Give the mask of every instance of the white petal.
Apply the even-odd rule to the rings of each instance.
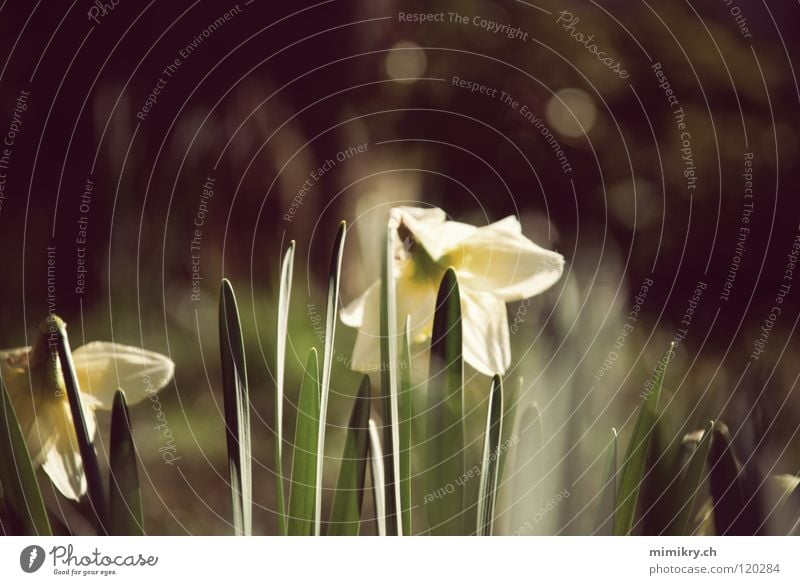
[[[365,311],[370,310],[367,306],[368,302],[374,302],[375,298],[380,299],[374,295],[379,295],[380,291],[380,281],[376,281],[360,296],[350,303],[339,312],[340,318],[345,325],[356,328],[361,327],[364,320]]]
[[[32,460],[35,464],[41,464],[45,453],[54,440],[55,419],[53,413],[61,408],[61,398],[49,392],[32,392],[28,368],[17,366],[14,357],[19,354],[11,350],[0,357],[0,373],[12,404]]]
[[[346,310],[342,312],[342,320],[345,324],[359,328],[357,336],[349,366],[353,370],[365,372],[377,371],[380,363],[380,323],[379,319],[380,281],[375,283],[360,297],[349,306],[350,311],[345,315]]]
[[[447,221],[444,211],[438,208],[428,208],[396,207],[391,210],[389,226],[396,230],[401,224],[407,228],[416,243],[422,246],[428,254],[434,261],[438,261],[452,248],[459,245],[463,239],[467,237],[477,229],[473,226],[457,222]]]
[[[55,486],[65,497],[77,501],[86,491],[86,481],[76,437],[68,404],[64,403],[60,413],[54,417],[55,427],[55,439],[45,456],[43,468]],[[84,414],[90,439],[94,438],[96,427],[95,415],[90,408],[84,408]]]
[[[472,291],[462,288],[461,292],[463,352],[464,360],[478,371],[486,375],[504,374],[511,362],[510,342],[506,308],[505,303],[494,295]]]
[[[136,347],[107,342],[92,342],[77,349],[73,353],[82,393],[91,399],[95,407],[110,409],[115,391],[119,388],[124,389],[128,404],[134,404],[164,387],[173,377],[175,366],[172,360],[163,355]]]
[[[560,254],[538,246],[522,235],[517,228],[519,224],[515,218],[508,218],[478,229],[463,241],[460,248],[455,254],[457,258],[455,263],[459,279],[464,287],[494,295],[507,302],[524,299],[542,293],[558,281],[563,272],[564,260]]]
[[[398,325],[397,330],[398,335],[402,335],[406,316],[410,316],[410,328],[409,336],[412,343],[421,343],[429,340],[431,336],[436,303],[437,290],[434,286],[427,284],[419,284],[409,278],[403,278],[398,281],[396,289],[396,296]]]

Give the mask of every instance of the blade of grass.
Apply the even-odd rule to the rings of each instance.
[[[387,536],[387,531],[386,521],[385,482],[384,459],[377,427],[373,419],[369,419],[370,456],[372,480],[373,484],[375,515],[379,536]]]
[[[615,428],[611,428],[612,435],[606,450],[606,461],[603,475],[604,481],[600,491],[599,503],[595,530],[593,535],[606,536],[613,535],[615,514],[615,509],[617,498],[617,471],[618,467],[617,458],[617,432]]]
[[[397,323],[396,304],[393,268],[394,260],[394,239],[392,226],[387,226],[384,250],[381,265],[380,349],[381,361],[381,387],[383,402],[383,426],[384,465],[386,477],[386,521],[388,535],[403,535],[402,519],[397,513],[402,510],[400,477],[398,380]]]
[[[110,437],[110,452],[109,459],[110,469],[109,492],[110,529],[112,535],[123,536],[139,536],[144,535],[142,500],[138,475],[136,451],[132,436],[129,414],[125,396],[122,390],[118,390],[115,394],[113,401]]]
[[[427,395],[429,400],[427,445],[427,495],[445,493],[442,497],[427,505],[430,533],[434,535],[467,535],[473,530],[464,525],[465,497],[464,482],[460,481],[465,471],[464,452],[463,405],[463,368],[461,312],[459,288],[455,271],[449,267],[441,281],[436,303],[431,344],[431,356]]]
[[[333,536],[355,536],[359,534],[369,447],[369,434],[370,386],[369,377],[364,375],[351,414],[332,508],[327,534]]]
[[[298,410],[290,484],[288,534],[298,536],[309,536],[313,534],[315,519],[316,466],[318,458],[318,435],[320,431],[320,384],[318,358],[316,348],[312,348],[305,369],[298,402]]]
[[[491,536],[492,532],[495,509],[495,498],[498,479],[500,452],[500,442],[502,434],[503,412],[503,388],[502,381],[499,375],[495,375],[493,379],[488,408],[483,453],[483,460],[480,478],[479,496],[477,516],[478,520],[477,531],[478,536]]]
[[[275,413],[275,439],[275,458],[276,492],[279,534],[283,535],[287,534],[287,526],[285,502],[283,471],[283,414],[285,373],[286,347],[288,335],[288,323],[291,294],[295,248],[295,243],[293,239],[285,252],[281,266],[276,347],[276,385],[274,409]]]
[[[632,436],[630,440],[622,466],[615,517],[614,535],[630,535],[634,524],[639,495],[644,479],[651,440],[658,417],[658,405],[666,370],[670,359],[674,351],[675,344],[673,341],[669,348],[659,362],[650,383],[649,390],[644,397]]]
[[[690,460],[680,481],[681,491],[685,498],[685,502],[674,519],[667,528],[666,535],[688,535],[691,518],[697,495],[703,483],[705,468],[714,428],[714,421],[711,421],[706,428],[700,441],[691,456]]]
[[[656,420],[652,431],[646,468],[643,477],[642,488],[639,495],[638,510],[639,516],[636,520],[632,531],[647,535],[666,535],[670,522],[675,518],[687,499],[682,492],[680,480],[684,473],[690,460],[681,441],[677,440],[665,408],[657,407]]]
[[[52,532],[25,440],[4,382],[0,376],[0,484],[3,492],[5,508],[9,516],[9,527],[15,534],[31,536],[51,536]]]
[[[324,476],[323,472],[325,452],[324,446],[325,442],[327,413],[330,390],[330,383],[335,337],[335,332],[339,299],[339,290],[342,260],[346,235],[346,222],[342,221],[336,234],[329,271],[327,300],[326,307],[326,320],[325,339],[322,364],[320,413],[317,455],[315,515],[315,526],[314,535],[319,536],[322,532],[322,500],[323,488],[322,483]]]
[[[50,323],[51,331],[55,330],[59,360],[61,366],[67,395],[85,475],[87,480],[87,490],[90,503],[97,520],[99,532],[103,534],[108,534],[108,513],[106,507],[107,501],[102,483],[99,466],[92,442],[89,437],[80,395],[80,391],[65,324],[62,320],[56,317],[50,317]]]
[[[720,423],[715,427],[708,454],[709,484],[713,502],[714,525],[718,536],[752,536],[760,534],[764,521],[761,511],[759,495],[754,490],[753,482],[749,481],[733,450],[727,426]]]
[[[224,406],[230,483],[235,534],[248,536],[252,534],[252,474],[249,405],[249,397],[244,349],[238,308],[232,285],[227,279],[223,279],[220,288],[219,313],[219,328]]]
[[[412,520],[411,453],[411,439],[413,415],[411,358],[409,333],[410,329],[410,317],[406,317],[401,348],[400,362],[401,366],[400,375],[400,394],[398,398],[399,420],[399,447],[400,487],[401,501],[400,505],[403,535],[413,535]]]

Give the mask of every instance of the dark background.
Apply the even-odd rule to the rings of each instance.
[[[517,213],[528,237],[565,255],[571,273],[540,301],[513,346],[522,372],[535,380],[525,397],[546,404],[557,379],[567,404],[593,392],[592,401],[564,407],[573,426],[625,427],[644,381],[679,326],[698,280],[708,284],[686,339],[680,344],[670,387],[683,433],[721,416],[735,430],[743,451],[762,453],[765,468],[793,473],[799,468],[795,332],[799,283],[795,281],[761,359],[749,358],[782,279],[788,251],[799,229],[797,108],[800,103],[796,74],[798,5],[791,2],[740,3],[752,38],[743,38],[726,3],[537,2],[549,15],[522,2],[331,2],[317,5],[256,0],[202,43],[170,79],[145,122],[135,117],[165,66],[197,35],[233,5],[208,2],[121,2],[96,25],[87,19],[90,2],[55,7],[8,1],[0,9],[0,133],[5,135],[19,90],[32,92],[11,161],[0,220],[0,264],[4,286],[0,302],[0,348],[26,346],[47,309],[46,246],[57,247],[56,310],[70,325],[74,347],[92,339],[112,339],[170,354],[178,365],[175,382],[160,395],[185,459],[180,472],[159,462],[147,405],[132,411],[147,475],[148,526],[152,532],[225,532],[227,504],[216,336],[216,293],[220,276],[231,278],[241,299],[254,386],[257,428],[270,425],[278,262],[288,239],[299,242],[292,336],[299,364],[292,363],[291,387],[308,346],[317,343],[307,303],[322,311],[330,246],[340,218],[355,223],[348,244],[342,296],[349,301],[374,279],[374,261],[365,210],[418,201],[444,208],[453,218],[483,224]],[[517,113],[489,98],[451,86],[454,75],[508,91],[544,120],[555,92],[571,87],[583,90],[597,116],[587,134],[571,138],[554,131],[574,170],[566,176],[544,138]],[[530,41],[510,40],[469,25],[399,23],[397,11],[479,14],[529,31]],[[698,180],[694,194],[687,193],[675,121],[650,65],[661,63],[687,116]],[[594,389],[591,378],[607,356],[644,278],[655,280],[615,374]],[[753,151],[754,213],[729,301],[719,299],[736,248],[743,202],[743,157]],[[575,29],[594,33],[596,43],[624,64],[631,77],[620,80],[570,37],[552,15],[565,8],[581,18]],[[191,301],[191,232],[204,181],[211,174],[216,180],[201,244],[201,301]],[[424,79],[403,85],[386,74],[387,55],[399,42],[415,42],[425,53]],[[75,295],[76,237],[81,192],[90,174],[96,187],[88,218],[87,292]],[[312,171],[339,151],[368,142],[368,153],[338,164],[309,191],[291,222],[283,220],[297,191]],[[272,531],[271,443],[260,445],[258,528]],[[336,391],[352,396],[357,378],[338,365]],[[350,405],[345,398],[331,408],[334,424],[343,424]],[[354,332],[341,328],[336,348],[348,355]],[[598,449],[588,444],[586,458],[573,463],[578,472],[592,463]],[[586,435],[570,430],[562,444],[588,440]],[[595,404],[614,404],[597,420]],[[189,483],[197,500],[186,497]]]

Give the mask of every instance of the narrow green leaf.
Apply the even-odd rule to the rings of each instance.
[[[319,436],[319,443],[317,447],[317,479],[316,500],[314,506],[314,535],[319,537],[322,533],[322,498],[323,462],[325,458],[325,427],[328,416],[328,401],[331,391],[331,368],[333,364],[333,351],[336,334],[336,318],[339,308],[339,283],[341,279],[345,237],[347,233],[347,223],[343,221],[339,225],[333,245],[330,268],[328,272],[328,299],[325,310],[325,345],[322,355],[322,396],[320,401]]]
[[[15,534],[31,536],[51,536],[52,532],[25,440],[4,382],[0,375],[0,485],[2,489],[6,511],[9,516],[9,527]]]
[[[493,379],[488,408],[483,453],[483,458],[480,479],[477,519],[478,518],[477,532],[478,536],[491,536],[493,526],[500,457],[500,442],[502,434],[503,412],[503,388],[502,381],[499,375],[495,375]]]
[[[373,419],[369,419],[370,456],[373,487],[374,494],[373,494],[375,514],[379,536],[387,536],[386,516],[384,455],[382,451],[378,429]]]
[[[220,288],[219,313],[219,329],[224,409],[225,415],[229,473],[235,534],[248,536],[252,534],[252,472],[248,382],[247,384],[246,363],[238,308],[232,285],[227,279],[223,279]]]
[[[630,535],[634,524],[639,495],[643,482],[648,460],[648,453],[653,433],[658,417],[658,405],[667,366],[674,351],[674,341],[658,364],[645,394],[631,439],[622,465],[615,519],[614,535]]]
[[[689,535],[690,522],[696,499],[703,482],[705,468],[714,428],[714,421],[711,421],[703,433],[702,437],[696,447],[680,480],[681,492],[685,502],[667,529],[666,534],[671,535]]]
[[[321,529],[323,487],[322,482],[324,478],[323,465],[325,454],[325,442],[327,413],[330,390],[331,371],[334,352],[335,332],[339,299],[339,292],[341,269],[346,233],[346,222],[342,221],[336,234],[329,271],[327,300],[326,307],[326,321],[325,340],[322,364],[320,413],[320,430],[318,439],[316,480],[315,525],[314,535],[319,536],[323,533]]]
[[[402,519],[398,515],[398,510],[402,510],[400,478],[398,379],[397,324],[395,289],[395,280],[393,271],[395,230],[386,226],[384,253],[382,257],[381,268],[380,334],[381,376],[381,387],[383,402],[383,421],[384,466],[386,477],[386,519],[388,535],[403,535]]]
[[[412,518],[411,441],[413,414],[413,387],[411,365],[411,357],[409,333],[410,329],[410,317],[406,317],[400,359],[401,368],[400,373],[400,394],[398,398],[399,416],[399,455],[401,504],[402,530],[405,535],[413,535]]]
[[[735,456],[727,427],[720,423],[714,429],[708,454],[709,484],[713,502],[714,523],[717,536],[752,536],[759,535],[764,524],[764,520],[757,491],[760,482],[749,478]]]
[[[670,524],[686,502],[687,496],[682,493],[681,479],[690,460],[682,441],[676,440],[665,408],[658,407],[649,447],[647,463],[643,477],[642,488],[639,495],[638,510],[639,517],[635,522],[633,530],[643,535],[662,535],[666,534]]]
[[[603,484],[600,490],[599,506],[598,507],[596,525],[594,535],[605,536],[609,536],[613,534],[614,527],[615,509],[617,498],[617,432],[615,428],[611,428],[612,435],[606,450],[606,461],[603,476]]]
[[[95,514],[100,534],[108,534],[108,514],[106,505],[107,501],[102,483],[99,466],[93,444],[89,437],[82,404],[80,391],[65,324],[59,317],[49,316],[51,330],[55,330],[57,341],[57,349],[64,380],[67,395],[85,475],[87,480],[87,490],[90,504]]]
[[[295,248],[295,242],[293,239],[285,252],[281,266],[276,345],[276,385],[274,409],[275,413],[274,431],[276,488],[276,492],[279,534],[283,535],[287,534],[287,527],[284,488],[283,469],[283,410],[285,389],[286,353],[286,348],[288,336],[288,322],[292,285]]]
[[[288,534],[298,536],[313,536],[315,521],[315,494],[317,487],[316,475],[319,456],[318,450],[318,437],[320,430],[320,384],[318,358],[316,349],[312,347],[305,369],[298,402],[298,411],[290,485]]]
[[[109,457],[110,469],[109,491],[110,529],[112,535],[122,536],[126,535],[135,536],[144,535],[142,499],[138,475],[136,451],[132,436],[129,414],[125,396],[122,390],[118,390],[115,394],[113,402],[110,438],[110,453]]]
[[[459,287],[455,271],[451,267],[446,272],[441,282],[436,303],[431,344],[431,353],[427,395],[429,403],[427,415],[428,431],[426,439],[427,469],[426,509],[428,516],[430,533],[434,535],[466,535],[472,532],[472,526],[467,527],[464,520],[466,504],[463,476],[465,472],[463,414],[463,378],[462,331]]]
[[[332,508],[327,534],[333,536],[355,536],[359,534],[369,447],[370,377],[364,375],[351,414]]]

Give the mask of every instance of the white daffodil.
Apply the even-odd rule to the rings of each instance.
[[[423,343],[430,340],[437,294],[441,279],[449,266],[455,269],[461,293],[463,353],[465,361],[484,375],[503,374],[510,365],[510,342],[506,303],[525,299],[541,293],[558,281],[563,272],[564,260],[561,255],[538,246],[522,235],[520,222],[512,216],[483,227],[447,220],[444,211],[438,208],[397,207],[390,211],[389,224],[394,240],[394,271],[399,332],[406,315],[410,316],[410,337],[413,343]],[[380,280],[342,311],[341,318],[345,324],[359,329],[350,367],[360,371],[377,371],[380,367]]]
[[[48,336],[52,322],[56,317],[50,317],[42,323],[37,339],[32,347],[0,351],[0,373],[13,405],[34,464],[41,465],[59,491],[68,498],[78,500],[86,491],[86,482],[60,364],[54,347],[48,346]],[[122,388],[129,404],[133,404],[163,388],[171,379],[174,373],[174,363],[165,356],[136,347],[107,342],[91,342],[72,351],[80,389],[80,396],[89,436],[93,440],[96,430],[95,410],[111,410],[115,390]]]

